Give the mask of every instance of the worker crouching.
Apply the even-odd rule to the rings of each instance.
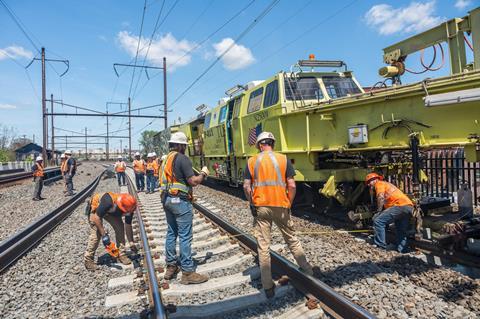
[[[89,270],[96,270],[96,264],[94,260],[95,253],[101,240],[108,253],[123,264],[127,265],[132,262],[125,253],[125,232],[130,243],[134,243],[133,236],[132,223],[133,213],[137,206],[136,198],[129,194],[119,194],[118,193],[98,193],[93,196],[87,207],[86,211],[88,215],[90,229],[90,233],[84,258],[85,267]],[[117,246],[112,242],[103,225],[104,218],[114,229]],[[125,224],[121,218],[125,215]]]
[[[392,184],[383,180],[382,176],[375,173],[369,173],[366,178],[366,184],[374,190],[377,202],[377,213],[373,216],[374,238],[374,243],[378,246],[385,249],[387,248],[386,237],[386,230],[389,224],[394,223],[396,232],[396,250],[402,253],[409,252],[407,234],[409,225],[409,221],[412,215],[414,206],[411,200],[405,194]]]
[[[272,222],[276,224],[295,259],[303,272],[313,276],[312,266],[308,263],[300,242],[295,235],[290,209],[295,197],[296,189],[294,178],[295,172],[291,163],[285,155],[273,152],[275,140],[274,135],[269,132],[263,132],[258,137],[256,143],[260,153],[250,158],[245,169],[244,184],[244,192],[251,205],[252,213],[254,217],[254,231],[257,241],[258,253],[262,284],[267,298],[274,297],[275,284],[272,279],[270,251],[271,233]]]
[[[170,151],[162,165],[161,171],[162,175],[160,183],[162,203],[164,208],[168,226],[167,231],[165,247],[165,252],[167,268],[163,279],[169,280],[175,277],[178,272],[182,269],[182,277],[180,282],[183,284],[195,284],[202,283],[208,280],[207,276],[195,272],[195,265],[193,261],[191,247],[193,236],[192,230],[193,224],[193,208],[191,202],[193,198],[192,187],[201,183],[209,174],[207,167],[203,167],[199,175],[194,174],[191,161],[185,154],[186,147],[188,144],[186,135],[181,132],[176,132],[170,137],[169,144]],[[177,237],[179,238],[180,244],[180,260],[177,260],[176,245]]]
[[[43,158],[39,155],[36,159],[36,163],[32,166],[33,178],[35,185],[34,189],[33,198],[34,201],[38,201],[44,199],[41,195],[42,189],[43,189],[44,175]]]

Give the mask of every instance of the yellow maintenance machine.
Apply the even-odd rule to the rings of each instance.
[[[249,157],[256,153],[255,139],[261,131],[271,131],[277,138],[275,150],[288,155],[296,170],[296,180],[313,189],[317,204],[324,197],[334,198],[345,207],[357,208],[369,198],[362,182],[368,172],[375,171],[388,175],[395,171],[395,176],[407,176],[414,187],[411,196],[419,200],[421,196],[419,185],[424,174],[420,162],[421,153],[436,148],[464,147],[467,161],[479,162],[480,116],[480,8],[476,8],[463,18],[456,18],[384,49],[383,61],[387,65],[378,71],[384,79],[372,87],[363,88],[343,61],[319,61],[313,55],[307,60],[300,60],[287,72],[280,72],[265,81],[253,81],[245,85],[238,85],[226,92],[228,97],[221,100],[217,106],[193,120],[171,129],[184,131],[190,139],[188,154],[197,167],[208,166],[216,178],[227,181],[233,186],[243,182],[243,170]],[[408,67],[407,56],[430,47],[434,49],[434,57],[449,61],[451,71],[449,76],[403,85],[400,79],[405,72],[413,72]],[[358,220],[368,220],[371,216],[366,208],[353,215]],[[425,63],[422,56],[423,72],[435,69],[434,63]],[[167,136],[170,131],[164,131],[160,136]],[[473,61],[467,61],[468,56],[473,56]],[[336,71],[321,71],[326,68]],[[448,50],[443,48],[446,42]]]

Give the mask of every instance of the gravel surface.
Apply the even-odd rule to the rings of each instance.
[[[480,280],[472,279],[450,269],[433,266],[425,263],[412,254],[404,255],[391,251],[380,250],[348,234],[336,232],[320,218],[309,220],[293,216],[297,232],[308,258],[314,266],[318,266],[320,271],[316,276],[356,303],[381,318],[409,318],[413,317],[432,318],[480,318]],[[221,210],[221,215],[245,231],[252,233],[252,219],[246,200],[200,185],[195,191],[195,196],[209,202]],[[283,240],[278,230],[273,230],[272,244],[282,244]],[[292,256],[286,248],[279,252],[291,260]],[[300,234],[307,231],[311,234]]]
[[[137,314],[145,308],[145,301],[141,300],[137,303],[108,309],[104,308],[105,296],[120,292],[118,290],[108,291],[107,284],[109,279],[126,275],[127,271],[113,270],[104,264],[95,272],[86,271],[83,264],[83,256],[89,233],[89,229],[84,212],[84,203],[77,210],[52,232],[43,239],[41,243],[1,275],[0,286],[0,313],[2,318],[71,318],[126,317],[131,314]],[[101,181],[96,192],[119,191],[115,179],[106,179]],[[100,243],[97,256],[105,255],[105,251]],[[133,287],[126,287],[124,291],[131,291]],[[114,233],[110,228],[110,235]],[[86,170],[85,166],[80,169]],[[80,189],[79,182],[77,188]]]
[[[0,188],[0,219],[3,221],[0,224],[0,241],[4,240],[43,215],[60,206],[63,202],[67,201],[70,197],[65,197],[63,192],[64,188],[64,183],[62,179],[44,186],[41,196],[47,199],[40,201],[32,201],[32,195],[35,183],[26,181],[20,184],[8,187],[4,187]],[[96,164],[84,162],[78,167],[77,174],[73,177],[74,188],[79,191],[92,182],[104,169],[100,164]]]

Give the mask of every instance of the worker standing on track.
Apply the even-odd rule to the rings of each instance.
[[[207,167],[203,167],[199,175],[194,174],[191,161],[185,154],[186,147],[188,143],[186,135],[181,132],[175,132],[169,141],[169,146],[170,152],[163,163],[161,170],[162,174],[160,185],[162,202],[165,212],[168,226],[165,247],[165,252],[167,268],[163,279],[170,280],[182,269],[182,277],[180,282],[183,284],[196,284],[208,281],[208,276],[200,274],[195,272],[195,265],[192,258],[191,246],[193,237],[192,229],[193,225],[193,208],[191,202],[193,199],[193,192],[192,187],[198,185],[205,180],[209,173]],[[180,269],[178,263],[176,249],[176,243],[177,237],[179,238],[180,256]]]
[[[66,158],[65,171],[65,178],[67,190],[67,194],[64,196],[72,196],[74,195],[73,190],[73,176],[75,175],[76,171],[76,160],[72,157],[72,153],[70,150],[66,150],[65,153]]]
[[[145,185],[145,174],[146,164],[144,160],[140,158],[140,154],[141,153],[137,152],[135,154],[135,158],[133,162],[133,167],[135,175],[135,180],[138,193],[144,191]]]
[[[152,157],[154,164],[154,190],[159,187],[159,172],[161,164],[160,160],[157,156],[156,152],[152,152]]]
[[[414,206],[411,200],[401,191],[394,185],[388,182],[384,181],[382,176],[375,173],[371,173],[366,176],[366,184],[374,190],[377,202],[377,213],[373,216],[374,236],[374,244],[382,248],[387,249],[386,236],[386,229],[390,223],[395,223],[397,245],[396,250],[402,253],[409,252],[407,236],[410,218],[412,215]]]
[[[147,157],[146,170],[147,189],[146,194],[149,194],[154,193],[155,187],[155,162],[154,162],[152,153],[148,153]]]
[[[117,176],[118,186],[125,186],[126,184],[126,179],[125,174],[126,168],[126,164],[123,160],[122,156],[119,155],[117,159],[118,159],[114,166],[114,170],[115,170]]]
[[[250,158],[245,169],[244,184],[244,192],[251,205],[255,225],[254,230],[258,246],[258,252],[262,283],[267,298],[272,298],[275,293],[275,285],[272,279],[270,253],[271,232],[272,222],[276,224],[295,259],[302,270],[309,275],[313,275],[312,267],[308,262],[300,242],[295,235],[290,209],[296,193],[296,187],[294,178],[295,172],[291,163],[285,155],[273,152],[275,140],[274,135],[269,132],[262,132],[258,137],[256,143],[260,153]]]
[[[43,200],[44,198],[40,196],[43,188],[44,173],[43,160],[44,159],[40,156],[39,155],[36,159],[36,163],[32,166],[33,178],[35,185],[33,196],[33,200],[36,201]]]
[[[118,259],[121,263],[127,265],[132,263],[126,254],[125,249],[125,233],[130,244],[134,242],[133,236],[132,223],[133,213],[137,206],[136,198],[129,194],[109,193],[98,193],[94,195],[87,205],[86,212],[88,215],[90,230],[86,251],[84,255],[84,263],[87,270],[96,270],[97,266],[94,260],[95,253],[101,240],[109,253]],[[107,234],[103,225],[103,218],[113,227],[117,244],[116,246],[112,243],[108,234]],[[125,215],[125,224],[121,218]]]
[[[64,189],[63,193],[67,193],[67,187],[65,175],[66,173],[66,157],[64,153],[62,153],[60,159],[61,157],[60,169],[62,177],[62,179],[64,183]]]

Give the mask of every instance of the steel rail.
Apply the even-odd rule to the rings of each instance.
[[[5,184],[17,181],[24,179],[31,178],[33,173],[31,172],[22,172],[18,173],[0,176],[0,184]],[[53,177],[54,178],[60,176],[60,169],[61,168],[57,167],[55,168],[51,168],[43,170],[46,176],[54,175],[44,180],[44,182],[47,181],[51,181]]]
[[[293,285],[304,294],[313,295],[324,306],[326,311],[337,318],[352,318],[365,319],[376,318],[375,316],[335,291],[329,286],[317,279],[300,271],[297,266],[282,256],[275,252],[271,251],[272,271],[279,275],[286,275],[290,278]],[[205,216],[224,230],[232,235],[241,242],[241,244],[256,252],[257,248],[256,240],[211,211],[194,201],[193,206]]]
[[[0,273],[6,269],[38,243],[50,232],[75,210],[85,199],[88,196],[94,191],[105,171],[103,171],[94,181],[62,205],[28,225],[26,228],[21,231],[16,233],[0,243]]]
[[[153,260],[148,241],[148,238],[142,218],[137,206],[135,213],[139,227],[140,236],[144,252],[144,258],[147,269],[148,282],[149,288],[150,302],[153,312],[153,318],[160,319],[166,319],[167,317],[166,311],[163,302],[160,289],[158,283],[158,278],[157,278]],[[130,177],[126,174],[128,189],[129,193],[133,195],[139,200],[138,195],[134,187]]]

